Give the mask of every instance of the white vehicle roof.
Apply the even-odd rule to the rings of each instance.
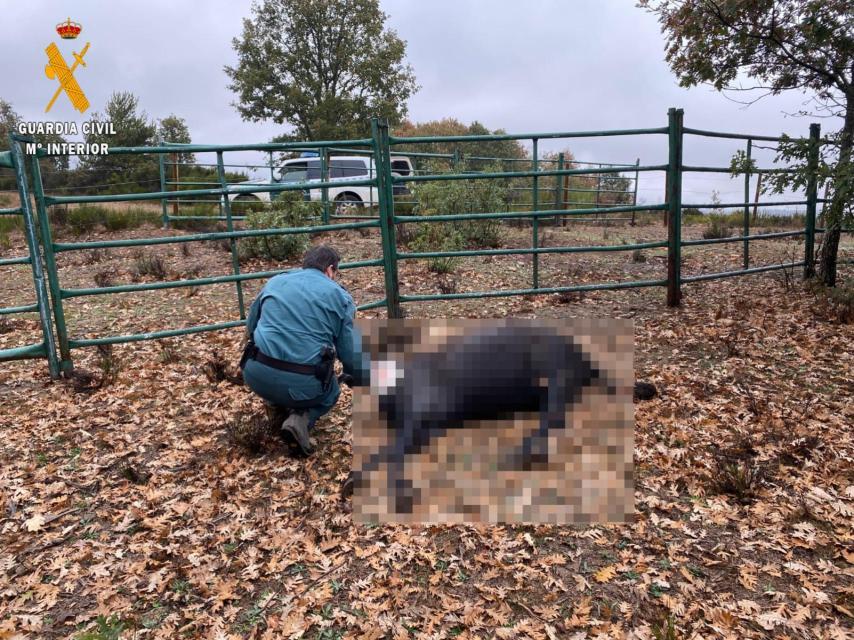
[[[358,155],[333,155],[329,157],[329,161],[340,160],[352,160],[363,161],[365,160],[373,162],[373,158],[368,156]],[[311,156],[307,157],[294,158],[283,161],[284,166],[285,165],[315,160],[319,160],[319,156]],[[392,155],[390,159],[397,160],[410,160],[406,155]]]

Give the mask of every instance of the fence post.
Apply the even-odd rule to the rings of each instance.
[[[20,142],[14,137],[10,135],[11,149],[11,158],[16,180],[20,203],[21,214],[24,221],[24,227],[29,253],[35,293],[38,305],[38,313],[43,335],[45,355],[48,361],[50,377],[56,380],[59,376],[60,367],[57,357],[52,325],[50,318],[50,308],[38,239],[35,227],[35,222],[28,190],[24,156],[21,149]]]
[[[166,192],[166,178],[164,154],[162,152],[158,154],[159,173],[160,183],[160,192]],[[169,217],[168,212],[167,201],[166,197],[161,199],[162,217],[163,228],[165,229],[169,228]]]
[[[222,190],[221,202],[225,212],[226,218],[227,231],[230,233],[234,231],[233,222],[231,211],[231,203],[227,191],[228,185],[226,177],[222,151],[217,151],[217,169],[218,177]],[[237,243],[235,237],[230,237],[229,240],[232,261],[233,275],[240,275],[239,259]],[[240,316],[241,320],[246,318],[244,301],[242,289],[242,283],[239,279],[235,281]]]
[[[683,109],[670,108],[668,112],[669,144],[669,155],[667,175],[668,233],[668,246],[667,305],[671,307],[679,306],[681,301],[681,189],[682,167],[683,127]]]
[[[58,273],[53,246],[52,235],[47,210],[40,168],[37,155],[30,155],[31,173],[37,209],[37,216],[40,228],[42,245],[50,293],[53,306],[53,312],[56,329],[60,360],[59,365],[61,372],[67,375],[71,374],[73,370],[73,364],[71,358],[67,326],[65,320],[61,291],[58,279]]]
[[[815,276],[815,258],[814,253],[817,198],[817,178],[819,155],[820,123],[811,123],[810,130],[807,168],[808,172],[807,191],[807,202],[804,257],[804,280]]]
[[[744,187],[744,204],[743,234],[745,237],[743,244],[743,269],[749,269],[749,241],[746,237],[750,235],[750,214],[749,209],[750,187],[750,179],[751,173],[750,168],[752,149],[752,139],[748,139],[746,149],[746,165]]]
[[[387,312],[389,318],[402,318],[397,266],[397,255],[394,213],[394,207],[388,123],[386,119],[371,118],[372,143],[377,171],[377,183],[384,269]]]
[[[321,179],[322,182],[327,182],[329,177],[328,156],[328,149],[324,147],[320,149],[320,157]],[[328,187],[323,187],[321,191],[322,193],[322,222],[324,225],[329,224],[329,194]]]
[[[172,154],[173,167],[173,171],[174,191],[180,191],[179,180],[179,172],[178,161],[179,157],[177,153]],[[179,199],[177,196],[173,201],[173,216],[179,216]]]
[[[562,192],[563,176],[559,175],[555,179],[555,201],[554,206],[555,210],[561,209]],[[564,168],[565,156],[561,151],[558,155],[557,169],[561,172]],[[559,225],[563,216],[555,215],[554,222],[555,227]]]
[[[533,284],[532,288],[539,289],[539,254],[533,252],[532,257],[532,280]],[[533,176],[532,210],[537,213],[539,206],[539,194],[538,189],[539,181],[537,176]],[[538,230],[539,218],[535,216],[532,221],[532,248],[537,250],[539,241],[538,234]],[[533,137],[533,152],[532,171],[538,172],[538,139]]]
[[[632,203],[632,206],[637,206],[637,198],[638,188],[639,172],[640,160],[638,157],[635,164],[636,168],[635,172],[634,187]],[[633,210],[632,213],[631,225],[634,226],[636,223],[636,214],[637,212]]]

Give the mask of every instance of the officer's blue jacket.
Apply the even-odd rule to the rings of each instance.
[[[295,270],[275,276],[267,282],[252,305],[247,322],[247,328],[257,347],[268,356],[294,363],[312,365],[320,362],[322,349],[325,345],[334,346],[345,373],[354,376],[357,385],[366,377],[366,365],[362,362],[361,339],[353,324],[355,306],[352,296],[340,285],[316,268]],[[320,393],[320,383],[315,377],[270,369],[270,376],[278,379],[275,383],[287,386],[292,400],[308,399]]]

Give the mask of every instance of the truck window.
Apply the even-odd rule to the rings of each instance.
[[[321,164],[319,159],[314,160],[308,160],[306,164],[307,166],[307,180],[319,180],[321,177]]]
[[[391,164],[392,172],[396,173],[402,176],[408,176],[410,173],[410,163],[406,160],[392,160]]]
[[[280,182],[300,182],[306,180],[306,171],[307,167],[305,162],[298,162],[296,163],[290,163],[283,166],[281,170],[281,174]]]
[[[368,171],[364,162],[357,159],[353,160],[333,159],[330,163],[330,177],[335,178],[360,177],[368,175]]]

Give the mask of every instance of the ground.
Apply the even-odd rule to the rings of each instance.
[[[661,395],[636,406],[635,515],[629,523],[585,526],[356,526],[337,492],[350,467],[350,392],[318,427],[318,453],[307,461],[291,459],[282,443],[258,429],[264,409],[250,393],[228,376],[240,354],[241,330],[119,345],[109,353],[89,348],[73,352],[77,368],[93,378],[51,383],[45,362],[4,363],[0,369],[0,510],[0,637],[294,638],[385,637],[612,638],[848,638],[854,621],[854,545],[853,326],[820,292],[801,283],[797,271],[789,281],[781,272],[686,285],[681,309],[666,308],[663,288],[406,305],[410,317],[621,317],[635,320],[637,378],[656,383]],[[126,333],[234,319],[237,312],[233,284],[71,300],[66,309],[74,337]],[[653,250],[642,263],[627,252],[543,258],[542,285],[664,277],[664,250]],[[455,276],[440,278],[411,262],[400,268],[404,292],[527,287],[530,280],[530,259],[464,260]],[[129,282],[137,260],[131,249],[61,255],[63,287],[91,287],[98,272],[102,281]],[[155,247],[170,275],[228,273],[230,256],[217,244]],[[660,239],[664,229],[656,224],[631,228],[587,225],[546,231],[548,245],[601,244]],[[741,245],[730,244],[684,251],[686,274],[739,268]],[[800,239],[751,244],[754,265],[801,259]],[[0,286],[4,306],[30,302],[31,279],[26,268],[7,268]],[[382,297],[381,271],[367,269],[342,276],[359,303]],[[3,322],[0,349],[37,340],[37,324],[29,317]],[[375,256],[379,240],[352,232],[332,237],[349,260]],[[524,246],[530,229],[507,230],[506,245]],[[21,254],[22,240],[15,235],[2,257]],[[143,228],[123,235],[156,235],[162,232]],[[687,227],[687,237],[699,237],[702,227]],[[246,285],[250,302],[259,284]],[[272,268],[257,262],[244,269]]]

